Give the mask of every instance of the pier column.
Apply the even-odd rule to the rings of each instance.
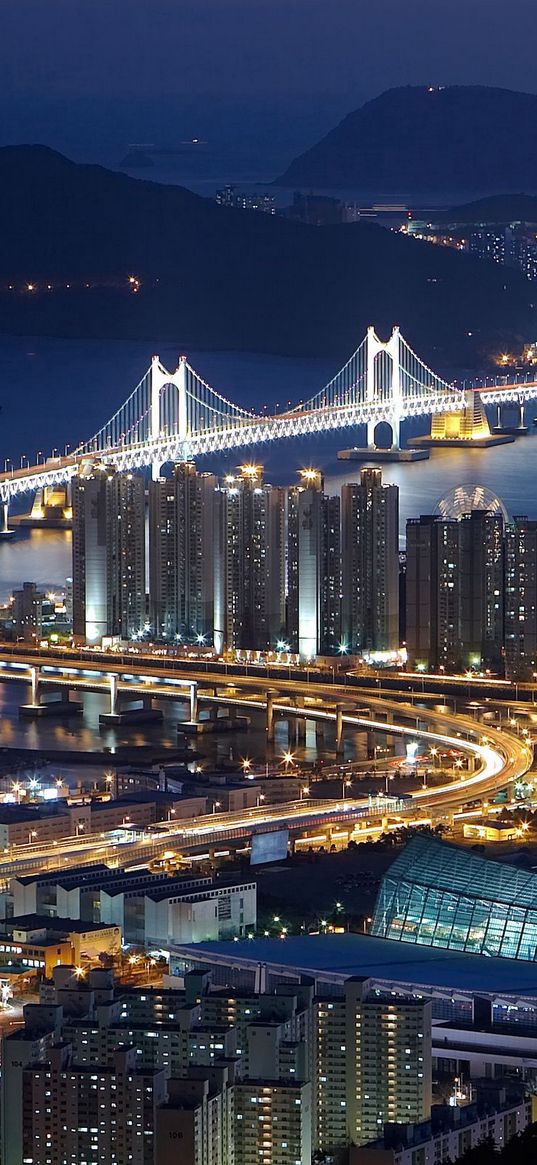
[[[498,430],[501,429],[502,409],[501,405],[499,402],[496,407],[497,407],[497,416],[496,427]]]
[[[305,744],[306,738],[306,726],[305,717],[301,715],[297,715],[295,719],[295,738],[297,743]],[[297,696],[295,699],[295,706],[297,709],[304,708],[304,696]]]
[[[336,755],[343,755],[343,705],[337,705],[336,710]]]
[[[31,702],[32,706],[37,706],[39,703],[39,668],[35,666],[30,667],[31,687]]]
[[[198,699],[197,682],[193,681],[190,686],[190,723],[198,723]]]
[[[0,504],[0,535],[6,535],[12,532],[9,528],[8,520],[9,510],[9,501],[2,501]]]
[[[110,702],[109,713],[111,715],[116,715],[118,708],[118,678],[116,674],[110,674],[109,677]]]
[[[268,689],[266,695],[266,722],[267,742],[274,743],[274,701],[278,693],[272,689]]]
[[[524,428],[525,422],[525,407],[524,402],[521,401],[519,407],[519,428]]]

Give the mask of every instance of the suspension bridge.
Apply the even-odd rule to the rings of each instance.
[[[150,468],[155,479],[165,464],[219,451],[240,450],[260,443],[366,425],[368,448],[375,449],[375,430],[380,421],[390,423],[394,448],[399,448],[401,422],[410,417],[456,412],[467,408],[477,391],[487,404],[522,403],[537,396],[537,374],[533,372],[521,380],[503,377],[480,386],[462,387],[450,384],[433,372],[412,350],[396,327],[387,341],[381,341],[371,326],[362,342],[341,370],[315,395],[287,411],[272,415],[248,410],[225,398],[200,377],[183,355],[173,373],[165,369],[155,355],[147,372],[115,414],[90,438],[67,455],[47,457],[40,464],[21,466],[0,474],[0,500],[5,530],[9,503],[19,495],[68,484],[83,462],[94,457],[122,472]]]

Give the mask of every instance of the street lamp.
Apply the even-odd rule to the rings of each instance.
[[[244,774],[250,772],[252,761],[248,758],[242,758],[241,762],[241,766],[243,770]]]
[[[352,782],[350,778],[347,778],[343,777],[342,780],[342,798],[344,801],[345,797],[345,788],[349,788],[351,786]]]
[[[282,757],[282,761],[286,767],[286,772],[288,772],[289,766],[293,765],[294,761],[294,755],[291,751],[286,751]]]
[[[28,840],[28,844],[31,844],[33,839],[34,841],[37,836],[37,832],[34,828],[34,830],[29,831]]]
[[[219,809],[220,808],[222,803],[220,801],[217,801],[213,802],[212,810],[213,814],[216,814],[218,808]]]
[[[299,792],[299,799],[301,800],[303,799],[304,795],[308,795],[310,791],[310,786],[308,785],[304,785],[306,786],[301,786]]]

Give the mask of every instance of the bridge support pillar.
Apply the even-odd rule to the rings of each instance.
[[[110,697],[109,714],[114,717],[118,711],[118,677],[114,674],[110,674],[109,679],[109,693]]]
[[[300,744],[305,744],[306,740],[306,722],[303,715],[297,715],[295,719],[295,741]],[[295,699],[295,705],[297,709],[304,709],[304,696],[297,696]]]
[[[190,723],[197,723],[198,719],[198,699],[197,682],[193,682],[190,686]]]
[[[266,694],[266,724],[267,742],[272,743],[274,742],[274,701],[277,696],[277,692],[269,689]]]
[[[341,756],[343,753],[344,748],[343,731],[343,705],[337,705],[336,710],[336,755]]]
[[[31,703],[35,708],[39,703],[39,670],[36,666],[32,666],[30,670],[31,680]]]
[[[0,537],[5,538],[13,534],[13,530],[9,528],[8,520],[9,514],[9,501],[0,501]]]

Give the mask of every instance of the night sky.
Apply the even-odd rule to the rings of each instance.
[[[261,135],[279,134],[290,149],[309,144],[348,111],[390,86],[411,83],[480,83],[535,90],[536,0],[0,0],[0,75],[2,79],[0,142],[39,140],[93,157],[108,144],[196,133],[252,136],[261,115]]]

